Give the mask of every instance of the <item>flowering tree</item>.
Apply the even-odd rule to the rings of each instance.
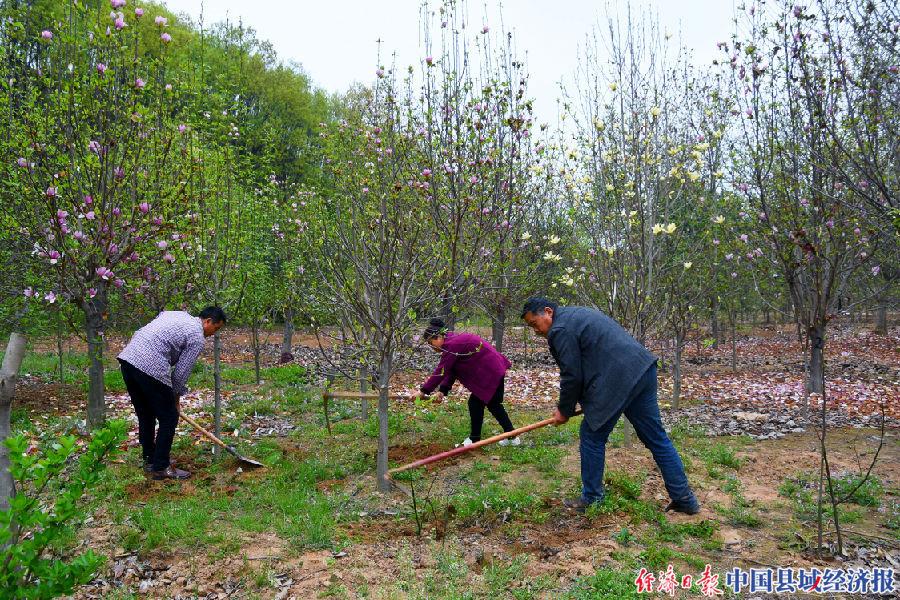
[[[326,180],[332,192],[306,199],[308,214],[324,215],[321,248],[312,261],[320,279],[319,303],[329,305],[352,342],[358,364],[370,375],[379,394],[377,472],[379,489],[388,489],[388,388],[396,358],[417,323],[416,309],[434,297],[433,283],[443,278],[440,256],[430,238],[429,221],[424,197],[429,194],[429,175],[423,169],[416,134],[419,122],[403,108],[411,89],[408,81],[404,90],[398,86],[394,75],[379,68],[374,89],[358,91],[347,98],[346,119],[321,131],[326,152]]]
[[[77,4],[68,5],[63,21],[46,23],[37,40],[27,36],[32,27],[4,28],[6,52],[12,59],[4,63],[3,87],[9,98],[4,117],[12,137],[7,146],[15,149],[14,164],[5,165],[0,191],[7,219],[33,247],[31,259],[54,275],[36,281],[41,287],[26,287],[24,294],[33,301],[74,303],[83,315],[90,359],[88,406],[88,424],[94,428],[105,420],[102,337],[112,296],[137,291],[145,269],[170,259],[162,245],[164,237],[177,230],[191,170],[183,134],[173,116],[172,85],[166,70],[166,47],[172,40],[165,16],[147,24],[141,8],[128,11],[123,0],[112,0],[113,13],[99,20],[96,10]],[[155,30],[155,53],[141,52],[142,31]],[[21,9],[23,23],[42,15]]]

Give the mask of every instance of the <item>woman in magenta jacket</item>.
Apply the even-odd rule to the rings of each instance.
[[[428,396],[437,388],[437,400],[448,394],[457,378],[471,393],[468,403],[471,422],[471,434],[462,444],[467,445],[480,440],[485,407],[494,416],[505,432],[512,431],[514,427],[502,404],[504,393],[505,374],[511,365],[510,361],[485,340],[475,334],[450,332],[442,319],[432,319],[424,333],[425,339],[433,349],[441,355],[438,365],[431,376],[421,387],[416,397]],[[518,446],[521,441],[517,438],[501,440],[500,445],[512,444]]]

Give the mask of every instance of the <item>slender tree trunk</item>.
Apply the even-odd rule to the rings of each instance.
[[[818,323],[809,327],[808,331],[810,344],[809,347],[809,370],[807,387],[810,394],[814,393],[824,396],[824,358],[825,336],[825,323]]]
[[[498,352],[502,352],[506,320],[506,311],[504,307],[498,306],[496,311],[492,316],[492,341],[495,348]]]
[[[286,308],[284,311],[284,324],[282,346],[279,362],[283,364],[293,361],[292,346],[292,340],[294,332],[294,311],[290,308]]]
[[[0,511],[8,509],[10,499],[15,496],[15,482],[10,471],[9,450],[4,443],[11,433],[10,417],[16,382],[25,351],[26,337],[14,331],[10,336],[0,371]]]
[[[714,293],[713,292],[711,306],[711,334],[713,339],[712,348],[717,349],[719,344],[719,340],[721,336],[720,323],[718,318],[719,308],[719,301],[718,294]]]
[[[221,437],[221,360],[221,343],[219,333],[214,333],[214,342],[213,346],[214,352],[214,432],[217,437]],[[219,447],[213,444],[213,454],[219,454]]]
[[[736,317],[732,317],[730,320],[731,330],[731,367],[732,373],[736,373],[737,369],[737,365],[736,338]]]
[[[65,384],[64,373],[63,335],[62,318],[60,309],[56,313],[56,336],[58,365],[58,380],[61,387]],[[62,394],[58,394],[58,398],[61,398]]]
[[[251,323],[251,339],[254,356],[254,368],[256,385],[261,384],[260,367],[260,354],[261,352],[259,336],[259,322],[255,317]]]
[[[359,388],[361,393],[367,393],[370,389],[368,373],[366,368],[360,366],[359,373]],[[361,398],[361,404],[362,420],[367,421],[369,417],[369,403],[367,398]]]
[[[673,367],[673,382],[672,405],[672,410],[678,410],[680,405],[680,401],[682,378],[681,364],[682,360],[682,352],[685,334],[681,331],[677,331],[674,341],[675,345],[674,351],[675,355]]]
[[[89,380],[87,418],[88,428],[92,430],[103,426],[106,420],[105,407],[105,389],[103,355],[104,350],[103,329],[103,314],[105,310],[105,301],[99,300],[100,294],[97,295],[85,309],[87,344],[90,363],[89,368]]]
[[[379,491],[388,491],[392,488],[387,477],[388,465],[389,430],[389,409],[388,386],[392,363],[389,353],[383,353],[382,363],[379,367],[378,382],[379,399],[378,404],[378,420],[379,430],[376,463],[377,486]]]

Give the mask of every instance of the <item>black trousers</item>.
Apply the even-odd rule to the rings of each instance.
[[[510,419],[502,404],[504,395],[505,379],[502,379],[492,399],[487,405],[473,394],[469,398],[468,402],[471,424],[471,433],[470,438],[473,442],[480,441],[485,407],[494,416],[505,432],[512,431],[514,428]]]
[[[179,416],[177,404],[172,388],[146,374],[127,362],[120,360],[123,378],[136,413],[139,425],[139,436],[144,462],[152,465],[153,470],[165,470],[170,464],[170,453]],[[157,421],[159,425],[158,433],[156,429]]]

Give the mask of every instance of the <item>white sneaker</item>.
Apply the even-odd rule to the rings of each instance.
[[[519,437],[514,437],[512,438],[507,438],[502,440],[498,442],[498,445],[503,446],[511,445],[517,447],[521,445],[521,441]]]
[[[472,445],[473,443],[471,439],[467,437],[462,443],[462,446],[465,447]]]

